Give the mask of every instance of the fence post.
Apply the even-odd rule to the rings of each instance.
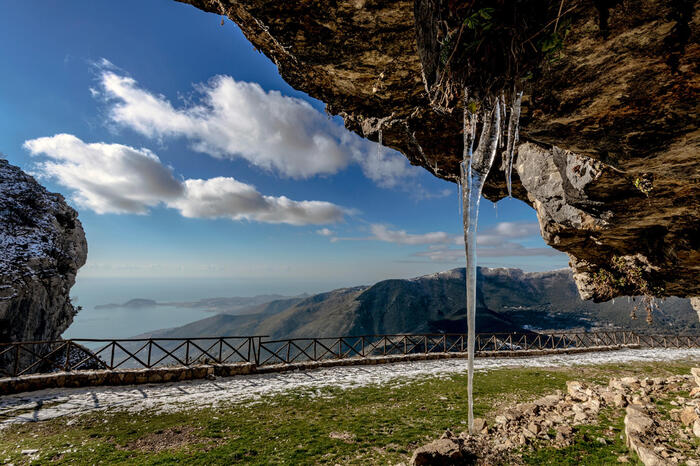
[[[365,352],[365,338],[363,335],[361,338],[361,354],[363,358],[366,357]]]
[[[110,366],[110,370],[113,370],[114,368],[114,357],[116,342],[113,340],[112,339],[111,346]]]
[[[257,336],[258,345],[257,343],[257,348],[254,348],[255,362],[255,366],[259,366],[260,362],[261,342],[261,337]],[[255,346],[254,344],[254,340],[252,337],[249,344],[251,344]]]
[[[15,346],[15,358],[14,371],[13,376],[17,376],[19,372],[20,356],[20,343],[16,343]]]
[[[189,355],[190,345],[190,341],[188,338],[186,341],[186,350],[185,365],[188,366],[189,366]]]
[[[66,345],[66,354],[64,367],[64,371],[69,371],[70,369],[70,354],[71,340],[67,340]]]
[[[151,366],[151,357],[153,341],[152,339],[149,339],[148,356],[147,362],[147,366],[150,370]]]

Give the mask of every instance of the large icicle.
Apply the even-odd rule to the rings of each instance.
[[[489,102],[491,109],[486,105],[482,112],[482,128],[477,147],[473,152],[473,146],[476,122],[476,118],[469,110],[469,106],[465,96],[464,123],[464,143],[463,160],[461,166],[461,175],[464,235],[466,258],[466,292],[468,339],[467,343],[468,351],[468,423],[470,433],[474,433],[473,402],[473,386],[475,335],[476,275],[476,238],[479,204],[484,182],[493,164],[498,148],[501,135],[501,119],[502,105],[500,97],[496,97],[493,102]]]
[[[508,123],[507,136],[507,141],[506,150],[504,155],[505,159],[506,182],[509,197],[512,197],[512,169],[514,161],[514,154],[519,138],[519,123],[522,97],[523,93],[522,91],[518,92],[514,92],[513,102]],[[505,113],[502,117],[505,118]]]

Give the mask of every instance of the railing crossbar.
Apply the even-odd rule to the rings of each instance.
[[[195,358],[193,358],[193,361],[195,361],[205,354],[209,357],[214,361],[217,361],[217,358],[213,356],[207,351],[202,348],[198,345],[192,340],[188,340],[190,341],[190,345],[194,346],[195,348],[201,351],[201,354],[199,355]]]
[[[154,340],[152,343],[159,349],[163,351],[164,355],[154,363],[151,365],[154,366],[158,364],[169,357],[171,357],[182,365],[184,366],[188,365],[175,355],[175,352],[184,346],[186,342],[183,342],[173,349],[174,350],[169,351],[160,345]]]
[[[123,359],[120,363],[112,368],[116,368],[120,366],[129,360],[133,358],[134,360],[139,362],[143,367],[147,367],[147,364],[145,363],[139,358],[135,355],[141,351],[148,346],[148,342],[144,343],[139,349],[132,353],[122,346],[119,342],[115,340],[114,344],[119,347],[119,348],[130,356],[125,359]],[[188,364],[183,364],[186,366]]]
[[[67,342],[54,349],[45,355],[41,355],[30,349],[20,346],[19,345],[20,351],[17,351],[17,357],[19,357],[20,352],[24,351],[39,359],[21,371],[16,374],[21,375],[28,373],[32,369],[42,363],[47,363],[54,368],[59,370],[64,369],[65,366],[62,366],[49,358],[53,355],[59,353],[60,351],[68,346]]]
[[[225,363],[231,357],[236,353],[243,361],[250,362],[250,355],[244,356],[239,351],[247,342],[248,346],[248,351],[249,353],[252,344],[252,339],[253,338],[249,337],[235,348],[228,342],[226,338],[221,338],[220,343],[221,344],[225,345],[233,351],[225,358],[219,361],[221,364]]]

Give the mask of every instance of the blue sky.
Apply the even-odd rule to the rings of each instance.
[[[89,242],[88,262],[78,280],[94,278],[215,277],[219,279],[270,281],[270,293],[293,285],[301,291],[320,291],[330,284],[356,285],[393,277],[410,277],[463,265],[457,187],[408,164],[400,155],[343,130],[341,120],[325,116],[323,104],[291,88],[281,79],[274,64],[250,45],[234,23],[177,2],[166,0],[103,2],[73,0],[69,2],[43,1],[40,7],[22,2],[5,2],[0,20],[0,63],[0,150],[11,162],[36,175],[50,190],[63,193],[80,214]],[[548,248],[539,237],[534,211],[519,201],[507,199],[494,206],[483,200],[480,221],[480,265],[519,267],[530,271],[566,267],[567,257]]]

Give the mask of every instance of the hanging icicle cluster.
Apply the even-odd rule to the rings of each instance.
[[[499,149],[507,154],[508,165],[512,167],[512,160],[518,136],[518,122],[522,92],[514,92],[514,98],[509,112],[503,94],[485,99],[479,105],[468,99],[468,90],[464,89],[463,131],[463,159],[460,165],[460,195],[462,203],[462,212],[466,258],[466,283],[468,342],[468,421],[469,429],[473,434],[473,365],[475,342],[476,277],[477,273],[476,240],[479,205],[484,183],[487,178]],[[505,125],[507,115],[509,115],[507,129]],[[481,130],[476,132],[479,125]]]

